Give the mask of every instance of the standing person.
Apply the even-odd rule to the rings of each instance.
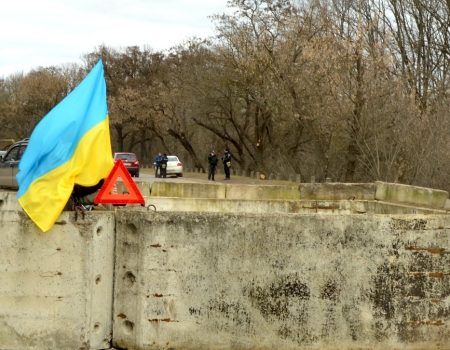
[[[212,150],[208,157],[209,168],[208,171],[208,180],[210,180],[215,181],[214,177],[215,175],[218,159],[216,155],[214,150]]]
[[[224,167],[225,176],[225,180],[230,180],[230,176],[231,160],[231,154],[228,148],[226,148],[223,156],[222,159]]]
[[[160,161],[160,165],[161,171],[160,177],[165,178],[166,178],[167,172],[167,166],[168,158],[166,154],[164,153],[161,157]]]
[[[154,159],[155,171],[155,178],[160,177],[161,170],[160,166],[161,164],[161,160],[162,156],[161,153],[158,153],[158,155],[156,155]]]

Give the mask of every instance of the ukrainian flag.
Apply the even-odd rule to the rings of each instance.
[[[17,195],[20,204],[24,210],[42,231],[46,232],[52,227],[63,210],[71,195],[75,183],[84,186],[94,186],[102,179],[107,177],[113,166],[106,95],[106,86],[102,61],[100,60],[80,84],[45,116],[38,124],[33,131],[26,150],[19,164],[19,170],[17,177],[19,188]]]

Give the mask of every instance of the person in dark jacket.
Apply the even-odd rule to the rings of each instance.
[[[215,181],[214,177],[215,177],[216,168],[218,163],[218,159],[216,154],[215,154],[214,150],[212,150],[208,157],[209,168],[208,171],[208,180],[210,180]]]
[[[226,148],[223,156],[222,159],[224,167],[225,176],[225,180],[230,180],[230,176],[231,160],[231,154],[228,148]]]
[[[161,157],[160,161],[161,175],[159,175],[163,178],[166,178],[167,172],[167,166],[168,158],[166,154],[163,154]]]
[[[156,155],[154,159],[155,171],[155,178],[161,177],[161,166],[160,168],[162,155],[161,153],[158,153],[158,155]]]

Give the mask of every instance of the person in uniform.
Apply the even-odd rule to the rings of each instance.
[[[218,163],[218,160],[217,155],[216,155],[214,150],[212,150],[210,154],[208,156],[208,162],[209,166],[208,173],[208,180],[210,180],[215,181],[214,177],[215,177],[216,168]]]

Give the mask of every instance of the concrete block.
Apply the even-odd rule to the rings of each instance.
[[[158,211],[170,211],[193,212],[209,212],[230,213],[234,212],[249,213],[293,213],[300,212],[301,208],[299,201],[277,200],[252,200],[230,199],[225,200],[219,199],[179,198],[157,197],[151,197],[145,205],[154,204]]]
[[[433,189],[394,183],[388,183],[377,181],[376,183],[376,190],[375,199],[380,201],[409,204],[421,207],[427,207],[439,209],[444,209],[447,200],[449,196],[447,191]]]
[[[179,198],[160,197],[152,197],[146,203],[147,207],[150,203],[155,206],[157,211],[198,212],[239,213],[292,213],[311,214],[315,213],[319,214],[350,214],[354,213],[381,214],[420,214],[424,215],[437,214],[446,214],[447,211],[429,208],[422,208],[399,204],[378,201],[356,200],[253,200],[228,199],[227,200],[217,199]]]
[[[152,184],[148,182],[141,181],[137,181],[135,182],[141,192],[141,194],[145,197],[146,197],[150,196],[151,190],[151,188]]]
[[[41,349],[108,349],[111,338],[112,291],[114,240],[114,213],[87,213],[84,219],[80,217],[76,220],[74,213],[64,212],[56,224],[48,233],[42,234],[23,212],[0,210],[0,216],[2,243],[2,253],[0,257],[0,332],[0,349],[16,350]]]
[[[281,185],[248,185],[232,184],[228,184],[226,188],[226,198],[229,199],[254,200],[289,200],[300,199],[299,191],[297,186]]]
[[[301,183],[299,186],[301,200],[374,200],[376,188],[375,184],[371,183]]]
[[[15,210],[21,211],[22,209],[17,200],[16,196],[17,192],[16,191],[12,191],[0,190],[0,211],[17,211]]]
[[[444,209],[448,211],[450,210],[450,200],[448,199],[447,199],[444,206]]]
[[[152,184],[151,191],[151,197],[171,197],[194,198],[225,198],[226,188],[224,184],[213,184],[191,183],[183,183],[165,182],[157,181]]]
[[[301,349],[438,349],[450,342],[450,316],[447,311],[448,291],[449,242],[447,232],[450,225],[450,215],[348,215],[284,214],[158,213],[119,211],[117,215],[117,236],[115,288],[114,309],[114,345],[121,348],[136,349]]]

